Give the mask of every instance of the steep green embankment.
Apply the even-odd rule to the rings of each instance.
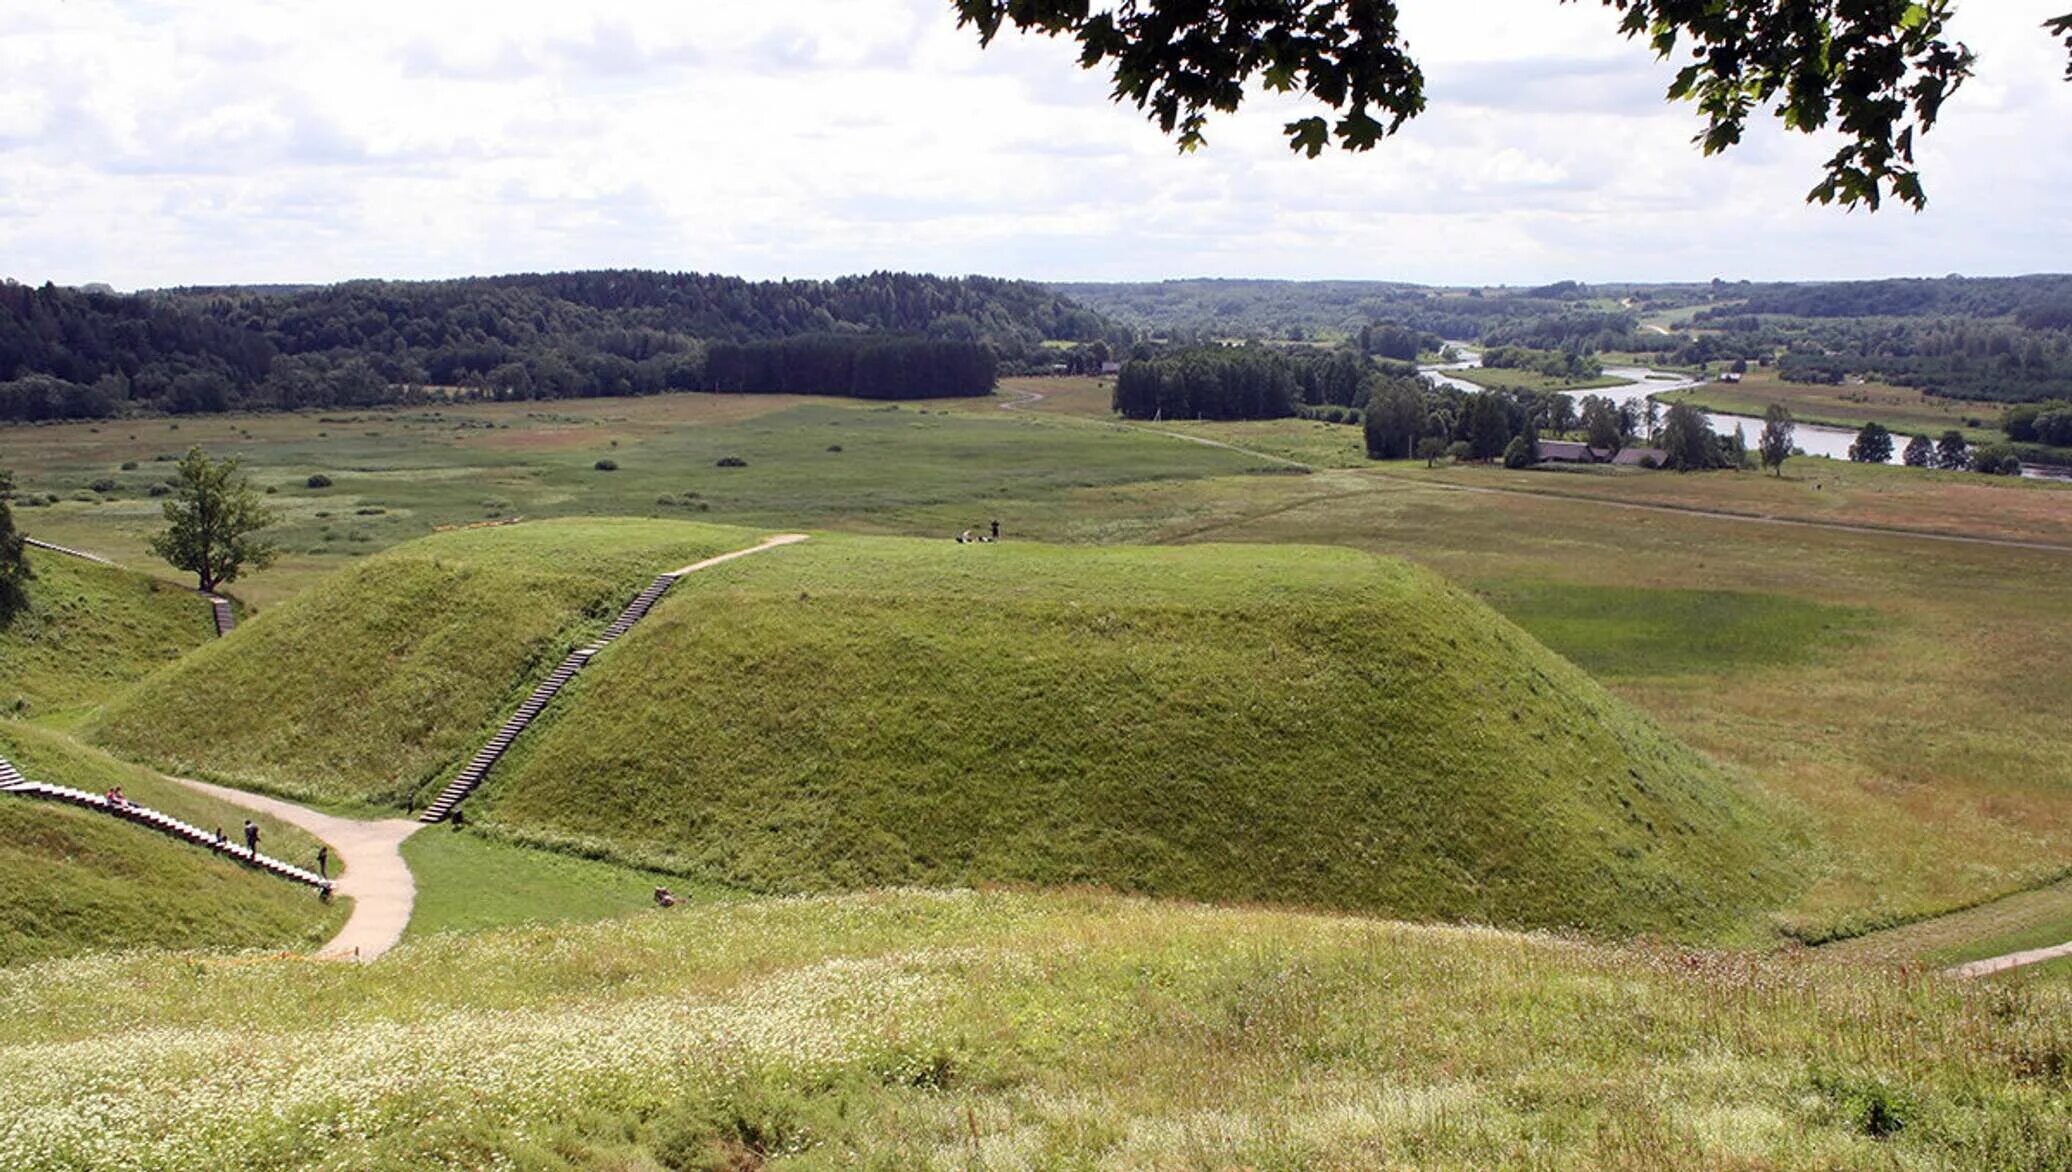
[[[251,871],[191,845],[111,817],[46,801],[0,794],[0,965],[96,950],[147,947],[191,948],[298,947],[327,940],[344,917],[344,901],[326,907],[309,888]],[[31,778],[99,793],[120,785],[131,799],[205,827],[221,827],[235,841],[246,812],[167,782],[47,731],[0,721],[0,753]],[[261,817],[264,851],[308,866],[317,843],[295,828]]]
[[[695,869],[722,881],[770,891],[993,881],[1097,885],[1177,897],[1273,902],[1429,917],[1696,937],[1730,932],[1791,889],[1798,876],[1779,834],[1716,769],[1480,603],[1419,568],[1345,550],[1299,547],[1079,548],[828,537],[700,574],[581,676],[494,775],[470,813],[510,833]]]
[[[694,523],[624,519],[580,519],[451,532],[400,545],[336,575],[154,675],[107,707],[87,731],[103,745],[175,771],[202,773],[241,785],[322,800],[398,801],[476,748],[481,737],[567,652],[597,632],[653,575],[758,540],[755,532]]]
[[[40,715],[94,703],[216,636],[207,602],[192,591],[133,572],[31,548],[28,559],[35,576],[29,583],[30,607],[0,631],[0,706],[17,713]]]

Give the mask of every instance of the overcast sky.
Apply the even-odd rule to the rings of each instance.
[[[1959,0],[1958,35],[1980,53],[1980,68],[1921,150],[1931,209],[1852,213],[1802,203],[1834,141],[1763,130],[1727,156],[1704,160],[1691,144],[1696,114],[1660,100],[1671,69],[1615,34],[1608,10],[1545,0],[1403,0],[1404,24],[1427,77],[1430,112],[1372,153],[1303,160],[1286,150],[1279,125],[1306,110],[1276,98],[1211,123],[1207,149],[1184,157],[1138,111],[1109,102],[1105,78],[1079,71],[1068,43],[1010,38],[982,53],[942,0],[592,0],[121,3],[48,0],[0,13],[0,277],[119,286],[421,277],[597,267],[685,269],[780,278],[890,269],[1100,281],[1206,276],[1395,279],[1447,284],[2017,273],[2072,269],[2072,95],[2063,52],[2038,26],[2068,0]]]

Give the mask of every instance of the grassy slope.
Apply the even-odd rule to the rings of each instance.
[[[196,948],[286,947],[319,943],[331,935],[345,915],[343,903],[326,908],[309,889],[247,870],[192,846],[101,814],[0,794],[0,965],[95,950],[143,947]],[[221,826],[235,840],[245,812],[174,785],[40,729],[0,721],[0,752],[31,778],[101,792],[119,784],[132,799],[203,826]],[[294,828],[260,818],[267,851],[306,863],[316,843]]]
[[[2048,1168],[2072,1163],[2072,997],[2065,989],[1965,987],[1825,964],[1582,945],[1495,933],[1061,894],[906,893],[700,906],[589,927],[558,927],[410,942],[377,965],[191,964],[148,958],[62,962],[0,977],[0,1074],[11,1108],[0,1122],[0,1165],[12,1167],[753,1167],[1498,1168]],[[151,989],[151,1031],[137,1031],[128,989]]]
[[[1387,911],[1393,914],[1696,936],[1724,931],[1789,891],[1792,868],[1773,831],[1713,768],[1473,599],[1400,562],[1323,548],[1086,549],[830,537],[702,575],[584,674],[492,779],[474,815],[506,830],[697,868],[719,881],[769,890],[977,881],[1085,883],[1186,897]]]
[[[357,565],[286,604],[270,608],[237,631],[151,677],[97,716],[89,733],[110,747],[166,767],[311,799],[398,802],[474,749],[486,726],[499,719],[567,652],[600,629],[651,576],[716,552],[754,544],[758,533],[683,522],[591,518],[436,534]]]
[[[215,636],[207,605],[197,594],[146,576],[32,548],[28,556],[35,578],[30,581],[30,608],[0,632],[0,703],[19,713],[46,715],[91,705]]]

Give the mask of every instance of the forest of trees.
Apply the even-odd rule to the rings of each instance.
[[[905,399],[987,395],[996,383],[996,360],[990,347],[977,342],[848,335],[816,335],[743,344],[727,342],[713,344],[707,352],[700,390],[757,393],[835,394],[870,399]]]
[[[1031,282],[886,273],[828,281],[753,282],[709,275],[610,271],[525,275],[433,282],[357,282],[318,288],[173,290],[132,295],[0,282],[0,419],[27,420],[99,417],[130,411],[189,413],[241,408],[351,407],[414,401],[456,390],[485,397],[526,399],[645,394],[712,385],[705,369],[708,347],[804,336],[891,336],[986,347],[1002,362],[1034,361],[1047,340],[1090,342],[1126,335],[1096,313]],[[967,354],[953,383],[967,385],[974,365]]]
[[[1220,420],[1281,418],[1295,414],[1299,395],[1296,363],[1284,354],[1262,348],[1196,347],[1124,363],[1115,381],[1112,408],[1128,419],[1201,419]]]

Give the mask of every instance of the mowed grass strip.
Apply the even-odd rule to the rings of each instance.
[[[829,536],[699,575],[575,682],[478,795],[472,815],[512,835],[702,874],[719,883],[769,891],[977,882],[1088,884],[1163,895],[1381,911],[1403,916],[1703,937],[1746,932],[1799,882],[1793,852],[1724,775],[1488,608],[1429,573],[1394,560],[1327,548],[1233,546],[1085,549]]]
[[[987,1167],[2044,1169],[2072,1162],[2072,995],[2048,988],[1993,989],[1798,960],[1594,945],[1502,933],[1068,894],[902,892],[705,905],[606,923],[420,939],[367,966],[266,961],[220,964],[137,957],[58,962],[0,975],[0,1074],[11,1108],[0,1121],[0,1164],[20,1168],[521,1166],[534,1168]],[[148,988],[150,1030],[125,996]]]
[[[34,576],[28,583],[29,607],[0,630],[0,704],[16,716],[62,716],[98,702],[216,636],[207,603],[193,591],[137,573],[33,548],[27,555]]]
[[[586,922],[655,910],[654,889],[665,886],[679,899],[713,899],[723,892],[676,876],[502,842],[456,828],[449,823],[420,832],[404,842],[402,852],[418,888],[406,937],[527,924]]]
[[[103,814],[41,800],[0,794],[0,964],[13,964],[92,951],[146,948],[225,949],[310,946],[327,939],[344,919],[347,900],[325,906],[309,888],[250,870],[196,846]],[[245,811],[195,793],[48,731],[0,721],[0,752],[32,779],[102,794],[119,785],[131,800],[208,829],[221,827],[232,842],[240,842]],[[313,865],[315,841],[293,827],[260,816],[263,851],[305,866]]]
[[[222,639],[157,673],[107,707],[90,726],[91,735],[107,747],[168,769],[310,800],[400,806],[414,796],[426,801],[443,772],[458,764],[561,658],[599,631],[653,576],[714,554],[755,544],[762,533],[694,523],[627,519],[571,519],[437,534],[358,564],[288,603],[270,608]]]

